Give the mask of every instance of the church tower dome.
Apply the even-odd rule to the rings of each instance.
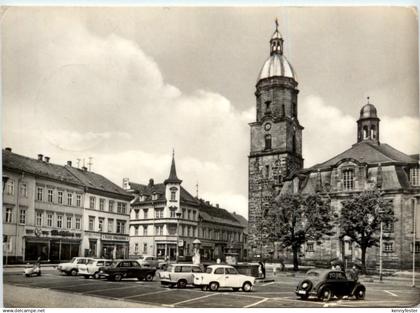
[[[357,122],[358,126],[357,137],[357,142],[368,141],[374,143],[379,144],[379,124],[380,120],[377,115],[377,110],[375,106],[369,102],[369,97],[367,97],[367,103],[361,108],[359,120]]]

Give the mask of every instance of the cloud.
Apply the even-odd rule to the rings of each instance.
[[[420,153],[420,119],[415,117],[407,116],[399,117],[399,118],[384,116],[385,117],[378,116],[381,118],[380,125],[380,140],[407,154],[416,154]]]
[[[203,195],[208,193],[225,208],[246,213],[248,201],[244,201],[247,188],[247,157],[249,142],[248,122],[252,111],[236,111],[228,99],[209,90],[195,90],[187,94],[165,81],[157,63],[135,42],[113,34],[103,37],[92,34],[80,22],[59,20],[47,31],[42,24],[34,24],[30,31],[34,34],[22,36],[30,42],[31,49],[19,49],[15,46],[21,41],[11,40],[5,47],[6,62],[9,66],[5,84],[4,119],[3,128],[6,145],[12,146],[14,151],[31,155],[41,153],[50,155],[53,162],[64,164],[69,159],[93,157],[93,170],[120,184],[123,177],[128,177],[133,181],[145,184],[152,176],[156,182],[163,181],[168,176],[172,149],[175,147],[178,175],[191,193],[195,195],[195,186],[198,181]],[[25,84],[17,83],[17,74],[24,69],[18,67],[24,63],[29,76],[24,78]],[[14,68],[10,65],[12,55],[11,51],[18,51]]]

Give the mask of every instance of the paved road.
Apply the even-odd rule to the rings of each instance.
[[[327,303],[311,299],[303,301],[295,297],[294,290],[300,278],[286,275],[278,276],[274,282],[258,283],[252,293],[234,292],[228,289],[216,292],[202,291],[196,288],[176,289],[163,288],[157,278],[152,282],[133,280],[125,280],[118,282],[103,280],[86,279],[82,277],[72,277],[64,276],[53,270],[44,270],[41,277],[26,278],[18,272],[5,272],[3,277],[5,290],[4,299],[5,305],[13,307],[19,305],[10,302],[7,296],[8,287],[13,288],[24,287],[54,291],[55,295],[62,295],[64,299],[70,293],[80,300],[98,297],[104,301],[115,300],[140,307],[157,305],[167,307],[223,307],[232,308],[251,307],[255,308],[298,307],[409,307],[417,305],[420,301],[420,289],[410,287],[410,280],[387,280],[383,283],[375,282],[365,282],[367,289],[366,299],[361,301],[351,299],[333,300]],[[49,307],[48,302],[42,303],[38,297],[33,303],[35,307]],[[63,303],[63,307],[67,307],[66,302],[56,302]],[[44,301],[48,301],[48,296],[46,296]]]

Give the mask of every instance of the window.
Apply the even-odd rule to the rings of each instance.
[[[182,210],[182,219],[185,219],[186,218],[185,214],[186,210],[184,207]]]
[[[314,243],[307,243],[306,246],[306,251],[309,252],[314,252]]]
[[[214,272],[214,274],[224,274],[224,268],[217,268]]]
[[[72,216],[67,216],[67,224],[66,222],[67,229],[71,229],[72,227]]]
[[[226,274],[235,275],[239,274],[238,273],[236,269],[234,268],[227,268],[225,269],[226,273]]]
[[[126,210],[127,204],[125,203],[121,203],[121,212],[122,214],[126,214]]]
[[[138,247],[139,249],[138,243],[135,243],[135,245],[134,250],[137,255],[138,252]]]
[[[176,201],[176,191],[171,191],[171,201]]]
[[[42,212],[37,211],[36,214],[36,226],[42,226]]]
[[[192,227],[190,226],[188,226],[188,236],[191,237],[192,237]]]
[[[187,214],[188,217],[188,220],[192,219],[191,218],[191,210],[188,210],[187,212],[188,216]]]
[[[109,212],[113,212],[114,210],[114,201],[113,200],[109,200],[109,204],[108,202],[109,206],[109,209],[108,207]]]
[[[61,204],[63,203],[63,191],[58,191],[58,203]]]
[[[171,208],[170,211],[170,216],[171,218],[175,218],[176,216],[176,209]]]
[[[51,214],[47,214],[47,225],[48,227],[52,227],[53,221],[53,215]]]
[[[26,198],[28,197],[27,188],[27,184],[25,183],[21,183],[20,186],[20,194],[21,196]]]
[[[143,254],[147,254],[147,243],[144,243],[143,246]]]
[[[12,215],[13,209],[11,208],[6,208],[5,215],[5,223],[12,223]]]
[[[383,232],[388,233],[393,233],[394,231],[394,222],[392,221],[384,221],[383,226]]]
[[[148,234],[148,225],[143,225],[143,236],[147,236]]]
[[[158,194],[154,193],[152,196],[152,200],[157,200],[158,198]]]
[[[116,232],[119,234],[124,234],[125,232],[125,221],[117,221],[116,228],[117,226]]]
[[[108,219],[108,232],[113,232],[113,219]]]
[[[62,226],[63,219],[63,216],[62,215],[58,215],[57,218],[57,228],[62,228],[63,224]]]
[[[195,222],[196,218],[196,211],[193,211],[193,219]]]
[[[136,235],[138,235],[139,226],[135,226],[134,229],[134,235],[138,236]]]
[[[281,106],[281,117],[284,117],[285,115],[285,106],[283,103]]]
[[[144,209],[143,212],[144,219],[147,219],[148,217],[148,209]]]
[[[420,253],[420,241],[416,241],[415,244],[415,253]],[[411,243],[410,247],[410,251],[412,254],[413,250],[413,243]]]
[[[42,201],[43,199],[43,189],[42,187],[38,187],[37,190],[37,199],[38,201]]]
[[[122,204],[123,203],[119,202],[117,204],[117,213],[122,213]]]
[[[134,209],[135,217],[136,220],[139,219],[139,210],[135,210]]]
[[[19,220],[20,224],[26,224],[26,209],[20,209],[20,213]]]
[[[155,218],[158,219],[163,218],[163,209],[155,209]]]
[[[163,235],[163,225],[157,225],[156,228],[156,235]]]
[[[76,217],[75,222],[75,228],[79,230],[81,229],[81,219],[78,217]]]
[[[99,232],[103,232],[103,225],[104,219],[102,218],[101,217],[98,221],[98,226]]]
[[[391,242],[387,242],[389,243],[384,243],[384,252],[393,252],[393,243]]]
[[[72,206],[73,204],[73,194],[71,193],[67,193],[67,204],[68,206]]]
[[[82,195],[78,194],[76,196],[76,206],[81,207],[81,196]]]
[[[270,134],[266,134],[265,137],[265,150],[270,150],[272,147],[272,139]]]
[[[105,199],[102,199],[102,197],[99,201],[99,209],[100,211],[104,211],[105,205]]]
[[[270,177],[270,166],[269,165],[265,165],[265,177],[268,178]]]
[[[89,200],[90,200],[89,204],[89,208],[91,209],[95,209],[95,198],[94,196],[90,196]]]
[[[91,231],[95,230],[94,229],[95,217],[91,216],[89,216],[89,222],[88,229]]]
[[[7,189],[6,187],[7,193],[7,194],[12,195],[14,195],[14,182],[13,180],[9,180],[7,184],[6,183]]]
[[[410,171],[410,181],[413,186],[420,186],[420,173],[419,168],[411,168]]]
[[[52,189],[48,189],[47,192],[47,201],[51,203],[53,202],[53,191]]]
[[[343,184],[344,190],[353,190],[354,185],[353,184],[353,179],[354,173],[352,169],[345,169],[347,170],[343,170]]]

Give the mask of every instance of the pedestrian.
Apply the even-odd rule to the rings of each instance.
[[[258,262],[259,266],[259,272],[262,279],[265,279],[266,275],[265,270],[265,268],[264,264],[260,261]]]

